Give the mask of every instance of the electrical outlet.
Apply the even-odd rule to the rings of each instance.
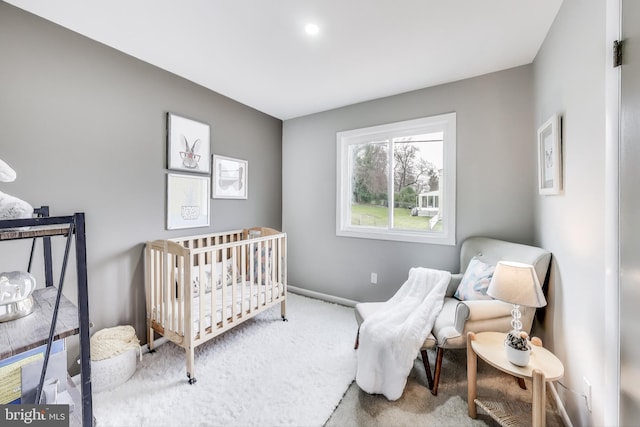
[[[592,410],[592,389],[591,385],[589,381],[586,377],[583,377],[584,383],[584,394],[583,394],[585,398],[588,411],[591,412]]]
[[[372,271],[370,280],[371,284],[377,284],[378,276],[377,278],[377,273],[373,272]]]

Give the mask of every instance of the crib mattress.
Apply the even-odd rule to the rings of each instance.
[[[263,305],[270,302],[277,297],[282,288],[282,285],[269,286],[253,284],[253,290],[250,281],[236,283],[235,314],[246,313],[251,308],[256,309],[259,305]],[[193,330],[196,335],[200,332],[200,301],[201,295],[196,295],[192,300],[191,310],[192,316]],[[213,314],[211,292],[206,292],[203,297],[204,311],[204,325],[205,329],[211,327]],[[227,319],[231,318],[232,314],[232,302],[233,294],[231,285],[227,285],[225,291],[225,298],[224,311]],[[216,306],[215,315],[216,323],[222,322],[222,308],[223,304],[222,289],[218,288],[216,294]],[[174,313],[174,324],[178,324],[178,312]],[[183,307],[182,313],[186,312]],[[272,295],[272,287],[273,289],[273,298]]]

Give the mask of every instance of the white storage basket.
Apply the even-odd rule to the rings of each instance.
[[[111,389],[126,382],[135,372],[137,364],[137,350],[132,348],[125,352],[113,357],[97,361],[91,361],[92,392],[97,393]]]
[[[111,389],[126,382],[135,372],[137,364],[137,357],[140,350],[139,341],[132,326],[118,326],[97,331],[91,338],[91,369],[92,391],[96,393]]]

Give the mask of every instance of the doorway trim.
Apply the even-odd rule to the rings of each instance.
[[[606,52],[607,58],[605,62],[605,209],[605,318],[604,390],[602,394],[604,398],[604,425],[619,425],[620,413],[620,250],[619,220],[620,210],[619,160],[620,152],[620,102],[621,72],[619,67],[613,68],[613,41],[621,39],[622,0],[606,0]],[[607,373],[616,373],[608,376]]]

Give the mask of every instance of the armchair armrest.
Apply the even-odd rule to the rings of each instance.
[[[462,302],[454,298],[445,297],[443,306],[435,321],[433,330],[435,331],[434,336],[446,329],[446,335],[459,335],[464,328],[465,323],[469,316],[469,307]]]
[[[514,305],[498,300],[470,300],[463,303],[469,308],[469,320],[473,321],[485,320],[506,317],[511,317],[511,311]]]

